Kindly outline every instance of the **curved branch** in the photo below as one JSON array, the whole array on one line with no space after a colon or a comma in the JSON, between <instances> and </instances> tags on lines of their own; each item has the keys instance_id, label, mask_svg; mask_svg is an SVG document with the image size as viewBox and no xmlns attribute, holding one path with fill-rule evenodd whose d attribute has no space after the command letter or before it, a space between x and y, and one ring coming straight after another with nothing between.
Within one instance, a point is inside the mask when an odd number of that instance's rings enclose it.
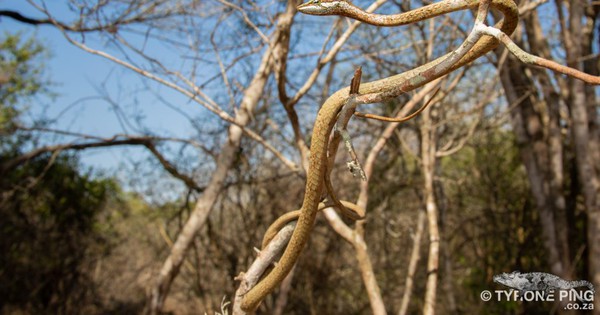
<instances>
[{"instance_id":1,"label":"curved branch","mask_svg":"<svg viewBox=\"0 0 600 315\"><path fill-rule=\"evenodd\" d=\"M26 24L37 25L48 24L53 25L52 21L48 19L36 19L28 17L25 16L18 12L9 10L0 10L0 16L5 16Z\"/></svg>"},{"instance_id":2,"label":"curved branch","mask_svg":"<svg viewBox=\"0 0 600 315\"><path fill-rule=\"evenodd\" d=\"M578 70L538 56L533 55L523 50L514 43L507 35L497 31L497 30L492 27L483 25L478 25L477 30L482 33L493 36L499 40L509 51L523 63L548 69L553 71L558 72L577 79L589 84L600 85L600 76L595 76Z\"/></svg>"},{"instance_id":3,"label":"curved branch","mask_svg":"<svg viewBox=\"0 0 600 315\"><path fill-rule=\"evenodd\" d=\"M163 10L156 10L159 6L169 2L165 1L145 2L131 2L128 7L119 14L111 21L107 21L103 24L98 21L97 25L87 27L83 26L83 21L92 14L80 15L79 19L71 24L68 24L55 20L44 6L28 1L31 5L47 16L47 18L35 18L23 15L19 12L11 10L0 10L0 17L5 16L22 23L36 26L41 25L52 25L64 31L84 33L98 31L107 31L110 33L116 33L119 26L149 21L153 21L165 18L171 15L181 13L177 7L173 8L167 8ZM92 12L97 14L99 6L95 6Z\"/></svg>"},{"instance_id":4,"label":"curved branch","mask_svg":"<svg viewBox=\"0 0 600 315\"><path fill-rule=\"evenodd\" d=\"M192 178L181 173L176 169L174 165L167 160L165 158L157 149L155 145L152 141L148 141L143 144L159 161L167 172L168 172L174 177L184 182L186 186L197 191L198 192L202 192L204 189L204 187L198 186L196 182Z\"/></svg>"},{"instance_id":5,"label":"curved branch","mask_svg":"<svg viewBox=\"0 0 600 315\"><path fill-rule=\"evenodd\" d=\"M145 141L149 140L142 138L132 138L121 140L116 140L113 138L101 141L88 142L84 143L76 143L56 145L44 146L33 150L0 164L0 174L4 174L8 171L15 168L24 163L41 155L46 153L67 150L81 150L89 148L107 147L111 146L126 145L143 145Z\"/></svg>"},{"instance_id":6,"label":"curved branch","mask_svg":"<svg viewBox=\"0 0 600 315\"><path fill-rule=\"evenodd\" d=\"M205 188L200 186L190 177L179 172L176 167L163 156L157 149L154 143L155 139L151 137L129 137L125 139L116 140L117 136L107 139L103 139L99 141L93 141L82 143L76 143L53 145L41 147L23 154L17 157L0 164L0 175L4 174L26 162L42 155L50 152L54 153L66 150L73 150L77 151L92 148L128 145L140 145L146 147L158 160L167 172L184 183L187 187L201 193Z\"/></svg>"}]
</instances>

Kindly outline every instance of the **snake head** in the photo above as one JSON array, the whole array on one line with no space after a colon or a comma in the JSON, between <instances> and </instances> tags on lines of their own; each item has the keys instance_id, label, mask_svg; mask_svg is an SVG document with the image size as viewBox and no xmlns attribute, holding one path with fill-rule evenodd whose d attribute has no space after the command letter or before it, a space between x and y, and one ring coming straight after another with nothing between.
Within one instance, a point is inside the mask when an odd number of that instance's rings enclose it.
<instances>
[{"instance_id":1,"label":"snake head","mask_svg":"<svg viewBox=\"0 0 600 315\"><path fill-rule=\"evenodd\" d=\"M310 0L298 6L297 9L301 12L305 14L314 15L335 15L339 13L339 10L343 4L347 2L344 0Z\"/></svg>"}]
</instances>

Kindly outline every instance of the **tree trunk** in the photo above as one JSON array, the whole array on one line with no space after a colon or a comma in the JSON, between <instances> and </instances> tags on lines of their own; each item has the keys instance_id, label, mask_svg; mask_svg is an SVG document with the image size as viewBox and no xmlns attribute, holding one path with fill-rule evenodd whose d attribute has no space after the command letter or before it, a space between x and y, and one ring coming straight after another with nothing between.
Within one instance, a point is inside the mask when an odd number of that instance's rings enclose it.
<instances>
[{"instance_id":1,"label":"tree trunk","mask_svg":"<svg viewBox=\"0 0 600 315\"><path fill-rule=\"evenodd\" d=\"M543 92L544 100L538 99L533 93L536 89L532 76L524 76L527 68L519 61L509 56L502 70L501 81L509 104L516 106L511 111L511 121L516 138L517 144L528 175L530 186L539 213L542 230L542 239L548 255L548 264L552 273L562 277L571 278L565 274L566 270L563 261L569 261L568 243L559 245L559 239L564 239L564 234L559 235L558 230L562 231L566 230L566 220L555 219L565 214L566 205L562 191L562 178L564 178L562 165L562 142L560 134L559 122L557 118L558 112L557 95L550 84ZM531 42L535 42L538 34L533 30L528 33ZM543 83L548 81L544 73L536 73ZM533 29L536 24L529 20L529 30ZM566 252L561 251L561 246Z\"/></svg>"},{"instance_id":2,"label":"tree trunk","mask_svg":"<svg viewBox=\"0 0 600 315\"><path fill-rule=\"evenodd\" d=\"M530 185L540 216L543 242L548 253L551 272L566 279L574 279L574 273L571 231L573 226L568 223L574 214L568 212L575 210L576 200L567 200L564 190L567 182L564 167L564 150L573 149L578 176L571 176L571 191L569 198L575 199L581 190L588 219L589 274L594 285L600 285L600 231L600 218L598 166L600 162L598 150L597 106L593 88L587 87L583 82L555 74L553 78L545 71L525 66L510 56L501 71L501 80L509 104L516 106L511 111L512 123L518 145L529 179ZM567 7L561 0L557 0L556 4L561 28L562 43L566 52L568 66L595 74L597 57L585 62L583 56L591 56L591 45L597 9L584 5L583 1L571 1ZM545 58L552 58L550 46L542 31L536 11L522 17L530 52ZM568 146L562 131L565 120L561 120L561 104L567 105L570 116L567 122L572 147ZM523 46L518 33L515 42ZM584 20L584 11L587 6L588 18ZM596 313L600 304L595 304ZM581 188L577 187L577 179Z\"/></svg>"},{"instance_id":3,"label":"tree trunk","mask_svg":"<svg viewBox=\"0 0 600 315\"><path fill-rule=\"evenodd\" d=\"M414 282L414 278L416 273L418 263L420 259L420 248L421 242L424 226L426 216L424 211L420 211L418 215L416 231L413 237L413 246L410 257L409 262L405 285L404 292L401 304L398 314L401 315L406 315L407 313L409 304L412 294Z\"/></svg>"},{"instance_id":4,"label":"tree trunk","mask_svg":"<svg viewBox=\"0 0 600 315\"><path fill-rule=\"evenodd\" d=\"M571 119L572 130L571 134L574 146L578 175L588 219L588 229L587 233L589 250L589 273L592 283L596 288L600 288L600 168L600 161L598 149L598 143L600 139L597 128L598 123L596 114L597 106L592 88L586 90L585 84L578 80L568 79L569 95L569 108ZM570 40L566 44L567 65L576 69L583 70L582 56L591 52L589 43L593 37L593 27L594 23L582 24L584 13L583 1L569 1L569 28L564 30L563 35L566 40ZM594 314L600 314L600 296L597 291L594 300ZM584 51L585 47L589 51Z\"/></svg>"},{"instance_id":5,"label":"tree trunk","mask_svg":"<svg viewBox=\"0 0 600 315\"><path fill-rule=\"evenodd\" d=\"M421 115L422 119L421 126L421 153L425 204L427 216L430 246L429 247L427 269L427 275L424 310L423 315L431 315L435 314L437 286L439 269L439 253L440 239L438 223L438 211L435 199L434 185L436 141L435 130L432 130L431 113L430 108L426 108Z\"/></svg>"},{"instance_id":6,"label":"tree trunk","mask_svg":"<svg viewBox=\"0 0 600 315\"><path fill-rule=\"evenodd\" d=\"M261 97L273 67L273 50L280 45L288 44L289 42L281 38L288 38L293 19L296 12L296 0L290 0L285 12L278 17L276 29L272 36L271 44L264 53L257 71L245 92L235 118L237 124L229 126L228 137L222 148L217 160L217 166L204 192L196 204L188 220L179 234L169 254L160 271L156 284L153 289L150 303L150 314L160 313L163 307L171 285L179 270L187 252L196 234L204 225L208 216L214 205L222 188L228 173L237 156L242 138L243 132L239 126L246 126L250 121L253 112Z\"/></svg>"}]
</instances>

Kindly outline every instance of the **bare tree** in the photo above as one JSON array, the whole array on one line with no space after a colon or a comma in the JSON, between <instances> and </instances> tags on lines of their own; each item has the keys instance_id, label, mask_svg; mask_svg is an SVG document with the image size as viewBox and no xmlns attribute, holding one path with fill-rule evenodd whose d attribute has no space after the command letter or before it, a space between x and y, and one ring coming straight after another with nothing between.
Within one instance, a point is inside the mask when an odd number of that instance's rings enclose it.
<instances>
[{"instance_id":1,"label":"bare tree","mask_svg":"<svg viewBox=\"0 0 600 315\"><path fill-rule=\"evenodd\" d=\"M494 37L505 47L485 57L496 65L508 105L508 112L536 204L550 271L564 278L583 277L585 268L595 285L600 287L600 213L599 188L600 148L595 90L585 83L598 84L597 56L593 46L598 8L592 1L554 1L560 33L555 39L539 18L543 1L528 1L521 4L521 27L512 40L501 31L478 20L471 32L465 15L416 24L398 31L374 27L360 27L361 23L343 18L297 16L298 0L281 2L215 1L105 1L95 4L70 0L71 20L53 11L46 1L27 1L40 17L27 16L17 10L0 10L0 16L38 27L55 27L70 44L140 76L148 89L167 88L203 110L201 118L192 116L187 108L163 99L165 105L185 116L198 134L186 136L164 135L148 126L124 127L121 133L105 136L70 131L66 126L18 125L20 131L53 135L57 138L0 164L0 175L43 154L128 146L141 147L160 169L187 188L180 211L158 231L170 251L148 285L150 314L172 310L169 299L182 290L175 282L197 288L198 304L208 310L218 309L223 295L234 291L233 275L246 267L253 258L252 248L269 224L302 194L303 175L310 170L308 138L315 110L333 91L349 83L356 66L363 66L365 82L401 73L404 80L390 94L396 96L422 86L422 91L396 99L377 93L360 95L356 89L349 97L358 104L385 102L378 112L399 119L385 126L369 121L350 121L354 107L339 118L340 129L349 129L357 150L348 154L355 166L364 157L365 182L359 182L338 171L337 149L343 138L338 132L330 136L324 182L332 182L326 205L340 208L336 195L358 195L356 206L367 210L367 217L351 226L329 207L324 214L334 233L319 225L309 255L326 266L292 269L275 299L266 299L261 311L281 313L303 302L299 310L342 312L367 310L383 315L397 303L401 314L410 313L410 307L422 309L426 315L460 307L443 305L438 283L452 284L451 266L445 275L440 259L452 260L454 245L446 239L446 228L477 225L443 206L447 185L439 178L445 169L439 161L459 153L482 128L503 129L502 122L480 126L487 109L499 102L500 94L495 92L497 82L488 76L486 59L482 58L467 72L460 54L472 55L471 47L483 36ZM267 270L285 245L289 226L267 252L276 254L256 259ZM399 170L416 161L413 172L406 172L421 181L404 181L382 197L379 185L402 182ZM392 224L385 220L418 226L410 253L410 237L389 231ZM349 284L345 296L316 294L319 289L335 291L318 277ZM418 266L424 219L429 233L427 269ZM575 212L586 212L587 240L576 236ZM379 11L386 13L411 10L409 2L389 3ZM174 148L194 148L195 162L181 159ZM413 70L414 66L427 63L447 51L453 51L428 69ZM345 262L326 263L331 248L338 250ZM566 55L563 60L553 51L559 41ZM577 258L587 249L587 265L583 269ZM376 0L366 11L374 11L388 1ZM405 138L398 129L403 127L420 141ZM254 269L238 277L247 286L246 276L256 276ZM407 205L384 216L384 211L398 204ZM467 40L459 47L455 34L463 34ZM437 77L457 69L444 83ZM238 307L245 286L234 304L235 312L243 312ZM417 115L410 125L399 122ZM442 86L440 96L432 96L437 86ZM220 277L205 275L216 268ZM461 218L460 223L452 223L448 216ZM484 272L488 280L491 273L500 271L489 269ZM372 114L355 113L363 117L382 117ZM411 257L405 261L397 258L400 253ZM210 127L200 126L199 119L209 122ZM568 68L549 60L560 59ZM307 300L287 298L300 294ZM524 53L519 46L543 59ZM418 143L420 150L405 149ZM432 109L424 101L433 98ZM292 281L306 286L298 290ZM294 273L311 276L293 278ZM397 284L406 279L404 288Z\"/></svg>"},{"instance_id":2,"label":"bare tree","mask_svg":"<svg viewBox=\"0 0 600 315\"><path fill-rule=\"evenodd\" d=\"M597 253L594 238L596 234L594 221L600 208L597 203L598 188L597 153L598 144L597 119L596 113L597 103L593 89L577 79L563 77L555 73L529 67L510 55L501 66L500 78L509 103L518 104L511 112L511 122L516 135L522 158L527 170L532 193L536 201L542 225L544 242L548 255L548 262L553 273L568 279L576 278L574 263L578 249L573 237L574 223L573 219L577 206L573 200L580 187L588 217L589 273L594 284L598 285ZM563 44L566 54L566 65L591 74L597 74L598 70L592 65L597 58L591 51L597 8L579 3L555 1L558 14L558 24L561 30L559 42ZM523 14L524 27L515 37L517 44L527 46L532 53L545 58L556 58L550 50L552 37L544 35L538 12L534 10ZM583 31L578 36L573 33L574 28ZM564 138L565 131L572 137L570 141ZM575 168L579 175L569 172L569 168ZM572 182L568 189L567 182Z\"/></svg>"}]
</instances>

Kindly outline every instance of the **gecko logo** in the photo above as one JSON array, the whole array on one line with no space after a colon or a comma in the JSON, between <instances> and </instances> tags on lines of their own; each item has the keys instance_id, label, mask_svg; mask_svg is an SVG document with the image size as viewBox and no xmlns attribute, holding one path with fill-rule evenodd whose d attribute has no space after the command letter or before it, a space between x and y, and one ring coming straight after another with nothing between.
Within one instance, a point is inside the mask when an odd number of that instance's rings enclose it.
<instances>
[{"instance_id":1,"label":"gecko logo","mask_svg":"<svg viewBox=\"0 0 600 315\"><path fill-rule=\"evenodd\" d=\"M504 290L495 290L498 300L527 301L556 301L574 302L578 300L582 302L589 302L593 301L595 292L594 287L589 281L579 280L569 281L552 274L540 272L521 273L518 270L510 273L502 273L493 277L493 281L513 289L508 292Z\"/></svg>"}]
</instances>

